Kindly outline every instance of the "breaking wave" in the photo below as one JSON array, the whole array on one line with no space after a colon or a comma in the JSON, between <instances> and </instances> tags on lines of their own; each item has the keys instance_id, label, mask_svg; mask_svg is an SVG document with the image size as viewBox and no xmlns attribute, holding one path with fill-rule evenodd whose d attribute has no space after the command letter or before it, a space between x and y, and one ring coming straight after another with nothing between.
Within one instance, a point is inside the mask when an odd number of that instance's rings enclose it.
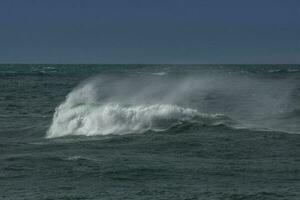
<instances>
[{"instance_id":1,"label":"breaking wave","mask_svg":"<svg viewBox=\"0 0 300 200\"><path fill-rule=\"evenodd\" d=\"M180 76L176 74L167 74L163 76L158 76L139 74L116 74L112 75L104 74L85 81L68 94L64 102L56 108L51 125L47 132L46 138L50 138L74 135L82 135L89 136L114 134L143 133L149 131L166 131L178 127L188 127L184 125L194 125L198 128L202 126L216 126L223 125L233 128L257 128L293 132L299 133L299 112L298 96L295 96L295 83L291 80L261 80L256 78L233 76L227 77L207 75L196 75Z\"/></svg>"},{"instance_id":2,"label":"breaking wave","mask_svg":"<svg viewBox=\"0 0 300 200\"><path fill-rule=\"evenodd\" d=\"M72 135L82 135L89 136L100 135L117 134L140 133L148 131L155 131L155 132L167 130L175 126L186 123L191 123L199 125L211 126L230 123L230 119L223 115L217 114L211 115L199 113L197 110L193 109L180 107L175 105L167 104L143 105L127 106L123 106L119 104L89 105L79 105L74 107L70 105L68 100L57 108L53 120L53 122L48 132L47 137L50 138Z\"/></svg>"},{"instance_id":3,"label":"breaking wave","mask_svg":"<svg viewBox=\"0 0 300 200\"><path fill-rule=\"evenodd\" d=\"M139 85L132 81L108 78L110 79L98 77L95 79L89 80L73 90L62 104L57 107L53 119L52 123L46 135L47 138L52 138L73 135L82 135L89 136L115 134L142 133L149 131L154 131L156 132L169 130L171 128L184 124L194 124L201 126L230 125L233 121L228 117L221 114L205 114L200 112L196 109L177 105L175 99L180 96L181 98L185 97L177 86L176 95L171 86L164 82L159 86L166 85L169 87L155 87L147 81L143 83L142 80Z\"/></svg>"}]
</instances>

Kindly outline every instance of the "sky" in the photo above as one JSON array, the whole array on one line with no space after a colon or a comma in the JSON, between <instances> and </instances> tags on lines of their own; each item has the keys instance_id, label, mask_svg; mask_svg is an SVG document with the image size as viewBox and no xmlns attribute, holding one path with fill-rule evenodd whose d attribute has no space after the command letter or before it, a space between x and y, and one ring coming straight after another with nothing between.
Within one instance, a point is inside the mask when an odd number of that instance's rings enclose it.
<instances>
[{"instance_id":1,"label":"sky","mask_svg":"<svg viewBox=\"0 0 300 200\"><path fill-rule=\"evenodd\" d=\"M0 63L71 64L181 64L300 64L300 0L0 0Z\"/></svg>"}]
</instances>

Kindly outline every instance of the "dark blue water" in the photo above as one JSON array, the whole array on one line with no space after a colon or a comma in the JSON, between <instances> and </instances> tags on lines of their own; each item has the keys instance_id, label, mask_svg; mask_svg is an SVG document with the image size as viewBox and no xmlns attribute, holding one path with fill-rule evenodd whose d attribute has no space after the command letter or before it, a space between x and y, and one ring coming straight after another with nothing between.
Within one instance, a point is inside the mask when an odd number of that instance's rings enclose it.
<instances>
[{"instance_id":1,"label":"dark blue water","mask_svg":"<svg viewBox=\"0 0 300 200\"><path fill-rule=\"evenodd\" d=\"M0 199L186 199L300 199L300 65L294 65L175 65L0 65L0 72Z\"/></svg>"}]
</instances>

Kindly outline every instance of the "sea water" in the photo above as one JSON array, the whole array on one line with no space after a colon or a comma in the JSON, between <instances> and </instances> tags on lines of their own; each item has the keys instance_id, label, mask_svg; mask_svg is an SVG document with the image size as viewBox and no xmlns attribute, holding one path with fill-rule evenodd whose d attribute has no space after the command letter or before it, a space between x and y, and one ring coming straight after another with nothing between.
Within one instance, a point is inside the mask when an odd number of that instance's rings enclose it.
<instances>
[{"instance_id":1,"label":"sea water","mask_svg":"<svg viewBox=\"0 0 300 200\"><path fill-rule=\"evenodd\" d=\"M0 65L0 199L296 199L300 197L300 65Z\"/></svg>"}]
</instances>

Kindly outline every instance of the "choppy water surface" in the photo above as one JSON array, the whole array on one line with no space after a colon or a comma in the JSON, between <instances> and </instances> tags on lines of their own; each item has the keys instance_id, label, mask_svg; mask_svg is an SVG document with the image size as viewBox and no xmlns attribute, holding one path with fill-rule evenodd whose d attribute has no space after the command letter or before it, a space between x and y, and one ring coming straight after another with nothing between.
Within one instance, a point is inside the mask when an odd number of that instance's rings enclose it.
<instances>
[{"instance_id":1,"label":"choppy water surface","mask_svg":"<svg viewBox=\"0 0 300 200\"><path fill-rule=\"evenodd\" d=\"M300 65L294 65L154 65L0 65L0 72L0 199L300 199Z\"/></svg>"}]
</instances>

